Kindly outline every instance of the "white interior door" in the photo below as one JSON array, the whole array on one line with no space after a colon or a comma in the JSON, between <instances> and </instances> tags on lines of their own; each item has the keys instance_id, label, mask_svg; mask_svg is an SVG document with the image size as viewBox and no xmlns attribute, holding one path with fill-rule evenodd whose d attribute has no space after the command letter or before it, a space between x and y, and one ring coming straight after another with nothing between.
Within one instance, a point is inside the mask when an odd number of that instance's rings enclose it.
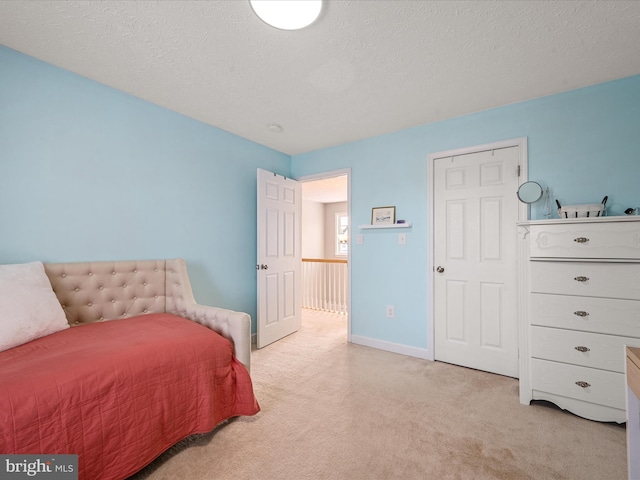
<instances>
[{"instance_id":1,"label":"white interior door","mask_svg":"<svg viewBox=\"0 0 640 480\"><path fill-rule=\"evenodd\" d=\"M517 283L517 244L516 225L519 205L517 201L519 146L434 159L434 297L435 359L464 366L518 378Z\"/></svg>"},{"instance_id":2,"label":"white interior door","mask_svg":"<svg viewBox=\"0 0 640 480\"><path fill-rule=\"evenodd\" d=\"M301 245L301 186L299 182L258 168L257 201L258 222L257 227L257 267L258 282L257 301L258 305L257 322L257 347L261 348L282 338L298 330L301 326L301 276L302 268Z\"/></svg>"}]
</instances>

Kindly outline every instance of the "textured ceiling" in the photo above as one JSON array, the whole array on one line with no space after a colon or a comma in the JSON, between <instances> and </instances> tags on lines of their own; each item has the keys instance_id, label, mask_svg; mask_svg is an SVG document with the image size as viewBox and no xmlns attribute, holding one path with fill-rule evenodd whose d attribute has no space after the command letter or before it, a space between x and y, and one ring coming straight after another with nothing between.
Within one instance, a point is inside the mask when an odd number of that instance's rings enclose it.
<instances>
[{"instance_id":1,"label":"textured ceiling","mask_svg":"<svg viewBox=\"0 0 640 480\"><path fill-rule=\"evenodd\" d=\"M0 44L283 152L297 154L499 106L640 73L640 1L327 1L319 20L304 31L282 31L267 26L254 15L247 0L220 1L0 1ZM272 124L282 125L282 132L273 132Z\"/></svg>"},{"instance_id":2,"label":"textured ceiling","mask_svg":"<svg viewBox=\"0 0 640 480\"><path fill-rule=\"evenodd\" d=\"M301 185L302 189L302 199L322 203L346 202L348 199L348 190L347 181L348 177L345 175L332 177L316 180L303 182Z\"/></svg>"}]
</instances>

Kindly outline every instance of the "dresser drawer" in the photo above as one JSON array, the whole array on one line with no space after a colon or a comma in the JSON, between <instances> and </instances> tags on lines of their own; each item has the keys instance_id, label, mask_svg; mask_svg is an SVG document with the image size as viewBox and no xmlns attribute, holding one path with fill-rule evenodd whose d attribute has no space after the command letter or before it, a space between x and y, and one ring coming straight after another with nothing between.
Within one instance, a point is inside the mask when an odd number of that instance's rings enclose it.
<instances>
[{"instance_id":1,"label":"dresser drawer","mask_svg":"<svg viewBox=\"0 0 640 480\"><path fill-rule=\"evenodd\" d=\"M624 410L625 406L625 374L537 359L532 359L531 365L532 369L532 389L540 391ZM575 382L583 382L584 388Z\"/></svg>"},{"instance_id":2,"label":"dresser drawer","mask_svg":"<svg viewBox=\"0 0 640 480\"><path fill-rule=\"evenodd\" d=\"M542 293L628 299L640 300L640 265L629 263L552 262L551 262L531 261L530 284L532 293Z\"/></svg>"},{"instance_id":3,"label":"dresser drawer","mask_svg":"<svg viewBox=\"0 0 640 480\"><path fill-rule=\"evenodd\" d=\"M632 337L640 337L640 301L563 295L539 294L535 293L530 295L530 321L531 325L537 325Z\"/></svg>"},{"instance_id":4,"label":"dresser drawer","mask_svg":"<svg viewBox=\"0 0 640 480\"><path fill-rule=\"evenodd\" d=\"M625 345L640 347L640 339L610 335L606 335L544 327L531 327L531 355L536 358L567 363L617 372L624 373L625 369Z\"/></svg>"},{"instance_id":5,"label":"dresser drawer","mask_svg":"<svg viewBox=\"0 0 640 480\"><path fill-rule=\"evenodd\" d=\"M530 257L535 258L539 257L550 258L587 258L610 259L640 259L640 224L636 222L630 223L604 222L600 224L596 221L591 223L532 225L530 229Z\"/></svg>"}]
</instances>

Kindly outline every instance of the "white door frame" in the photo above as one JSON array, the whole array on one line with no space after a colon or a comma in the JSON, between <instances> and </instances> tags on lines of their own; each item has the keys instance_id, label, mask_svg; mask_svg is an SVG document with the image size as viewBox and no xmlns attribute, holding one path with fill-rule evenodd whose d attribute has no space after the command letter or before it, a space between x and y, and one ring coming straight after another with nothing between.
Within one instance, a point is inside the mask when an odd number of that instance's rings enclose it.
<instances>
[{"instance_id":1,"label":"white door frame","mask_svg":"<svg viewBox=\"0 0 640 480\"><path fill-rule=\"evenodd\" d=\"M351 168L335 170L299 177L295 179L302 183L347 175L347 212L349 219L348 231L349 245L347 259L348 263L347 274L348 291L347 296L347 341L351 344L351 335L352 303L351 299L352 291L351 285L352 271L351 263L353 246L354 245L352 233L353 226L352 225L351 198Z\"/></svg>"},{"instance_id":2,"label":"white door frame","mask_svg":"<svg viewBox=\"0 0 640 480\"><path fill-rule=\"evenodd\" d=\"M435 327L434 316L435 312L434 301L434 216L435 195L434 163L436 159L462 155L484 151L501 149L515 146L519 148L520 184L528 179L528 169L527 136L513 139L451 150L429 154L427 160L427 174L428 194L427 198L428 226L429 233L428 238L429 243L427 264L428 280L427 297L428 307L427 330L427 346L426 359L435 361ZM529 205L520 202L518 212L518 221L528 220L529 210ZM516 195L517 191L512 193Z\"/></svg>"}]
</instances>

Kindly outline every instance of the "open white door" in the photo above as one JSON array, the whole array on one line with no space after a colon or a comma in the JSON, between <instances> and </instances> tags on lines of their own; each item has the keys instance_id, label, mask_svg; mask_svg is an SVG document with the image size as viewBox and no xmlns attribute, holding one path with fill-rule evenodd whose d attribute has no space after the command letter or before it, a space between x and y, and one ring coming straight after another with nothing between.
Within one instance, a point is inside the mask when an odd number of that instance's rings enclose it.
<instances>
[{"instance_id":1,"label":"open white door","mask_svg":"<svg viewBox=\"0 0 640 480\"><path fill-rule=\"evenodd\" d=\"M301 244L301 184L294 180L258 168L257 181L257 243L258 247L256 268L258 277L257 286L257 347L261 348L282 338L298 330L301 326L302 284L301 277L302 267Z\"/></svg>"}]
</instances>

